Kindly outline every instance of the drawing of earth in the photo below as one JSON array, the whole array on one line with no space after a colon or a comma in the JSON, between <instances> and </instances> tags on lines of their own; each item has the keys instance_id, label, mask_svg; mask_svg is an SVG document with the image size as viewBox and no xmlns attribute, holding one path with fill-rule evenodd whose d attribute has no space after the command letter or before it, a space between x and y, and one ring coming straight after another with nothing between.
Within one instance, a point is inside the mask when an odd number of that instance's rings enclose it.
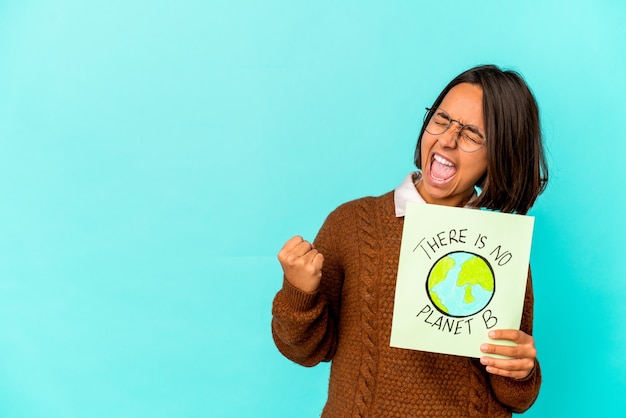
<instances>
[{"instance_id":1,"label":"drawing of earth","mask_svg":"<svg viewBox=\"0 0 626 418\"><path fill-rule=\"evenodd\" d=\"M450 253L442 257L434 264L429 273L426 285L426 289L430 299L437 309L448 316L457 317L465 317L473 315L479 312L488 305L492 298L495 290L495 280L493 270L488 262L483 257L472 253L459 251Z\"/></svg>"}]
</instances>

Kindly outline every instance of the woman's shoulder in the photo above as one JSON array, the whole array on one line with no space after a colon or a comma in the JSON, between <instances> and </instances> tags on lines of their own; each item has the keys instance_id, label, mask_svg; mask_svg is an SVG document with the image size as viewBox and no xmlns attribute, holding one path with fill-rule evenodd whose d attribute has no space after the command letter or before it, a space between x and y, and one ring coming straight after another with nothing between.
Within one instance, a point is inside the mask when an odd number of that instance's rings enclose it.
<instances>
[{"instance_id":1,"label":"woman's shoulder","mask_svg":"<svg viewBox=\"0 0 626 418\"><path fill-rule=\"evenodd\" d=\"M353 243L359 241L364 232L368 236L373 236L379 229L378 227L382 218L395 218L393 191L379 196L369 196L356 199L347 202L340 205L328 215L319 232L316 242L334 242L335 248L352 248Z\"/></svg>"},{"instance_id":2,"label":"woman's shoulder","mask_svg":"<svg viewBox=\"0 0 626 418\"><path fill-rule=\"evenodd\" d=\"M372 214L379 211L383 215L388 212L391 214L395 213L394 210L394 192L391 191L378 196L369 196L363 197L346 202L340 205L330 213L329 218L353 219L359 213Z\"/></svg>"}]
</instances>

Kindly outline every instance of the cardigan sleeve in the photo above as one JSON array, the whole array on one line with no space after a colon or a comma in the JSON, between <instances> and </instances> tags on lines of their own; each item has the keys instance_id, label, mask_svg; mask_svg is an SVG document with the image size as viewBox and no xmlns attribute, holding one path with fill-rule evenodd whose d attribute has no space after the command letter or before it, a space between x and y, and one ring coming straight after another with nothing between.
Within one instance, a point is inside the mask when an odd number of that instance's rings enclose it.
<instances>
[{"instance_id":1,"label":"cardigan sleeve","mask_svg":"<svg viewBox=\"0 0 626 418\"><path fill-rule=\"evenodd\" d=\"M284 278L282 287L275 296L272 308L272 333L276 346L283 355L296 363L306 366L313 366L323 361L330 361L334 355L337 346L338 332L337 324L343 277L341 258L336 245L337 228L342 224L339 208L329 215L319 232L314 242L314 246L324 257L321 282L317 291L309 293L303 291L293 286Z\"/></svg>"},{"instance_id":2,"label":"cardigan sleeve","mask_svg":"<svg viewBox=\"0 0 626 418\"><path fill-rule=\"evenodd\" d=\"M505 405L513 412L520 413L525 411L530 408L535 401L538 395L541 383L541 372L538 360L535 360L535 365L529 376L523 379L519 380L487 373L492 388L495 396L501 403ZM520 329L526 333L532 336L533 324L533 313L534 299L532 285L532 276L529 268L525 298L522 319Z\"/></svg>"}]
</instances>

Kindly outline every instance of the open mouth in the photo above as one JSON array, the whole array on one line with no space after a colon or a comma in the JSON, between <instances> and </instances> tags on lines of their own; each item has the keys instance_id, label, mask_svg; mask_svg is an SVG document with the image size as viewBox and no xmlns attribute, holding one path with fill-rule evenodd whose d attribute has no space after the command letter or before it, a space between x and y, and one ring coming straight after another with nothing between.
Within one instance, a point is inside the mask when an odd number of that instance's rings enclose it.
<instances>
[{"instance_id":1,"label":"open mouth","mask_svg":"<svg viewBox=\"0 0 626 418\"><path fill-rule=\"evenodd\" d=\"M455 164L448 160L437 154L433 154L431 161L430 172L431 177L435 180L439 182L444 182L450 179L456 174L457 170Z\"/></svg>"}]
</instances>

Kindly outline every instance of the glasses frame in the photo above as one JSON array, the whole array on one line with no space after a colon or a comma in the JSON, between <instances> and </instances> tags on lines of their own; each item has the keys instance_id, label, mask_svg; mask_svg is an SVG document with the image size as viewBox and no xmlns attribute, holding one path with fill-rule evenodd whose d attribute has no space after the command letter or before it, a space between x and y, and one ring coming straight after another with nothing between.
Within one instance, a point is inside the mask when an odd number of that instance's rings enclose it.
<instances>
[{"instance_id":1,"label":"glasses frame","mask_svg":"<svg viewBox=\"0 0 626 418\"><path fill-rule=\"evenodd\" d=\"M484 146L487 141L486 137L481 133L482 129L472 124L464 124L457 120L451 118L449 114L445 109L439 108L436 109L444 112L449 118L449 123L442 132L436 134L429 131L428 126L434 116L434 113L429 120L428 116L433 110L433 108L426 107L426 113L424 117L424 130L431 135L441 135L449 130L453 122L456 122L460 127L460 128L454 137L456 145L464 152L469 153L477 152L479 150ZM483 142L479 144L474 141L470 139L474 143L478 144L478 148L469 151L465 149L459 144L458 139L462 131L467 127L472 127L483 136Z\"/></svg>"}]
</instances>

